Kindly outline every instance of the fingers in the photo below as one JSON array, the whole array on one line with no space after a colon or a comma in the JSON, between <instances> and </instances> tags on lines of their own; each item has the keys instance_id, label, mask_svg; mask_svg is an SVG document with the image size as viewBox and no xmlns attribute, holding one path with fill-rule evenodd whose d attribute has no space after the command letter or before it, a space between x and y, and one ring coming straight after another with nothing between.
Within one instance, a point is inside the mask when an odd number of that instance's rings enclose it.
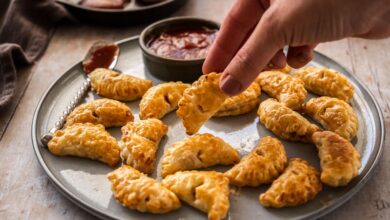
<instances>
[{"instance_id":1,"label":"fingers","mask_svg":"<svg viewBox=\"0 0 390 220\"><path fill-rule=\"evenodd\" d=\"M223 71L250 34L264 12L263 4L258 1L249 0L237 0L229 13L223 22L220 30L217 35L217 37L210 50L207 56L202 69L203 73L207 74L211 72L221 72Z\"/></svg>"},{"instance_id":2,"label":"fingers","mask_svg":"<svg viewBox=\"0 0 390 220\"><path fill-rule=\"evenodd\" d=\"M316 45L316 44L312 45L308 45L295 47L289 47L287 57L287 62L291 67L296 68L300 68L304 66L308 63L313 59L313 50Z\"/></svg>"},{"instance_id":3,"label":"fingers","mask_svg":"<svg viewBox=\"0 0 390 220\"><path fill-rule=\"evenodd\" d=\"M252 34L233 58L223 73L220 84L221 89L226 93L230 95L235 95L246 89L272 58L276 54L275 62L279 62L281 55L280 49L284 46L283 37L274 34L272 20L269 19L264 15L254 30Z\"/></svg>"},{"instance_id":4,"label":"fingers","mask_svg":"<svg viewBox=\"0 0 390 220\"><path fill-rule=\"evenodd\" d=\"M286 62L287 63L285 54L283 53L283 49L280 49L274 56L271 60L271 61L268 65L269 68L274 69L284 68L286 66Z\"/></svg>"}]
</instances>

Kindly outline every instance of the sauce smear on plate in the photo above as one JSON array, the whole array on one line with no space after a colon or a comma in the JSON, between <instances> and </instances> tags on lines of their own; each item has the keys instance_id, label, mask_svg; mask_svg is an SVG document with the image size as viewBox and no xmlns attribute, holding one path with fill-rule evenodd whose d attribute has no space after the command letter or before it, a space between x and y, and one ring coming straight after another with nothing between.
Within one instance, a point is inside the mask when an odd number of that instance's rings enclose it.
<instances>
[{"instance_id":1,"label":"sauce smear on plate","mask_svg":"<svg viewBox=\"0 0 390 220\"><path fill-rule=\"evenodd\" d=\"M119 53L119 49L117 45L113 43L99 42L97 42L92 46L83 62L82 61L83 68L86 73L91 73L94 69L99 68L109 68L109 67Z\"/></svg>"}]
</instances>

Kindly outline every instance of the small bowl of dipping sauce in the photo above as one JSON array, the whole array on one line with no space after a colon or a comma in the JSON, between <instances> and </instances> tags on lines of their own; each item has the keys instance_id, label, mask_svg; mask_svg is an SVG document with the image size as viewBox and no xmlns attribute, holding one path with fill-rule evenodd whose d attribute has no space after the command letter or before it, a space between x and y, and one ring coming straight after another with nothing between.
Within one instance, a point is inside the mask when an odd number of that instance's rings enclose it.
<instances>
[{"instance_id":1,"label":"small bowl of dipping sauce","mask_svg":"<svg viewBox=\"0 0 390 220\"><path fill-rule=\"evenodd\" d=\"M202 66L210 47L214 40L219 29L219 24L213 21L199 18L189 17L175 17L159 21L145 28L141 34L139 39L139 43L143 53L143 60L146 67L151 74L160 79L166 81L175 81L192 82L198 79L202 74Z\"/></svg>"}]
</instances>

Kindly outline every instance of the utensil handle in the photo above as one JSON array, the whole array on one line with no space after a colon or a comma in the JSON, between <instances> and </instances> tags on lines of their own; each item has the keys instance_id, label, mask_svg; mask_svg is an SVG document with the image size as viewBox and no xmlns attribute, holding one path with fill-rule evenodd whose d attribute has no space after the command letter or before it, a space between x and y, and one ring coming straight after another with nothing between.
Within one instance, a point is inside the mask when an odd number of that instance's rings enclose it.
<instances>
[{"instance_id":1,"label":"utensil handle","mask_svg":"<svg viewBox=\"0 0 390 220\"><path fill-rule=\"evenodd\" d=\"M76 94L73 98L71 102L67 105L66 109L63 113L61 117L56 122L53 128L49 130L49 132L45 134L41 137L41 142L43 146L47 146L49 142L53 137L54 132L60 129L64 126L67 117L75 108L81 101L82 99L89 90L91 83L89 78L87 78L87 79L78 90Z\"/></svg>"}]
</instances>

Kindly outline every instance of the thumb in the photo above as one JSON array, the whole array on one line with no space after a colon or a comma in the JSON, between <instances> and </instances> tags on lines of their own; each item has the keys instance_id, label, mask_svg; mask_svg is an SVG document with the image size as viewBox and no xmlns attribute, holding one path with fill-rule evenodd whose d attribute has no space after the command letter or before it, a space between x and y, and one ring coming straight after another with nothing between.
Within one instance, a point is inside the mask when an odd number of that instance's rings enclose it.
<instances>
[{"instance_id":1,"label":"thumb","mask_svg":"<svg viewBox=\"0 0 390 220\"><path fill-rule=\"evenodd\" d=\"M283 36L276 36L273 26L272 16L266 16L267 12L261 19L248 39L236 54L224 71L220 83L221 89L227 94L232 96L240 93L250 85L261 71L269 62L272 58L283 46Z\"/></svg>"}]
</instances>

